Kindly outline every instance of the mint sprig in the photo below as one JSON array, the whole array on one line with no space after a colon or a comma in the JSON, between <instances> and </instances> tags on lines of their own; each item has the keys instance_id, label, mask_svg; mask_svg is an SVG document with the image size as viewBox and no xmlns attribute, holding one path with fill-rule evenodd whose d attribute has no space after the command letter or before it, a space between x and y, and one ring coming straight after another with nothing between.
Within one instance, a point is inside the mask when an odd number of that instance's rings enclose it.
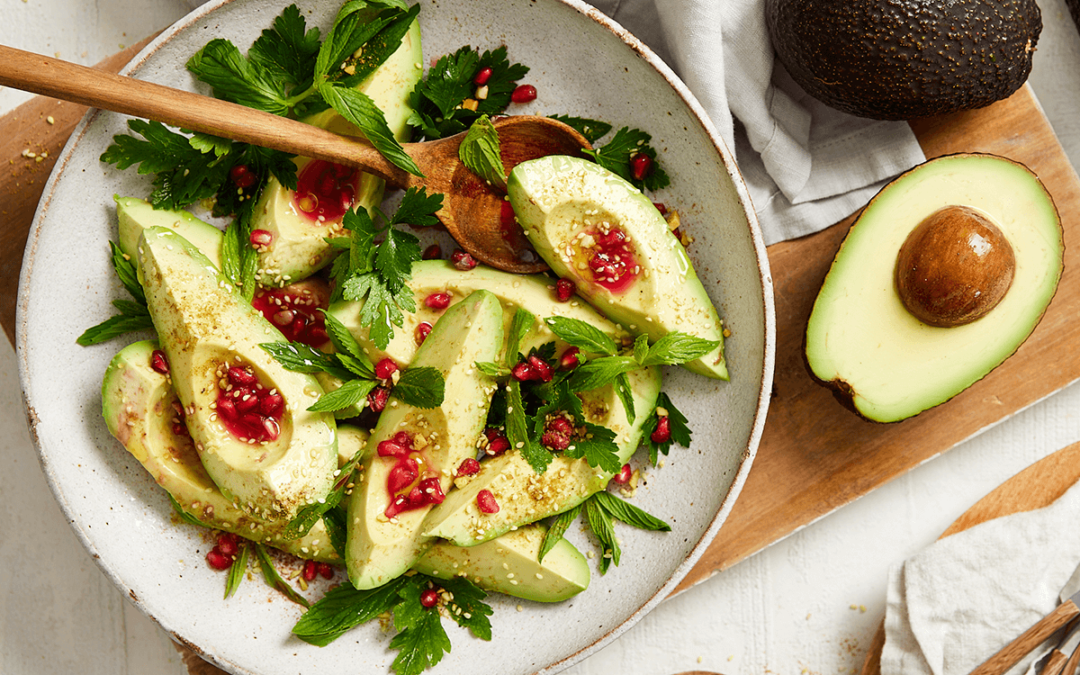
<instances>
[{"instance_id":1,"label":"mint sprig","mask_svg":"<svg viewBox=\"0 0 1080 675\"><path fill-rule=\"evenodd\" d=\"M135 265L123 253L115 243L110 242L112 254L111 260L114 271L122 284L134 300L115 299L111 303L120 313L109 318L83 332L76 341L80 346L88 346L98 344L127 333L154 329L153 323L146 305L146 301L143 289L137 278Z\"/></svg>"},{"instance_id":2,"label":"mint sprig","mask_svg":"<svg viewBox=\"0 0 1080 675\"><path fill-rule=\"evenodd\" d=\"M263 577L267 584L282 593L290 600L306 608L310 606L310 602L300 594L281 577L274 566L271 558L265 547L259 543L255 543L256 551L256 559Z\"/></svg>"},{"instance_id":3,"label":"mint sprig","mask_svg":"<svg viewBox=\"0 0 1080 675\"><path fill-rule=\"evenodd\" d=\"M237 558L234 559L227 576L224 598L227 599L233 595L239 587L244 578L248 568L249 546L246 541L241 540L238 543L239 550Z\"/></svg>"},{"instance_id":4,"label":"mint sprig","mask_svg":"<svg viewBox=\"0 0 1080 675\"><path fill-rule=\"evenodd\" d=\"M544 558L558 542L562 538L569 527L578 517L584 508L584 504L580 504L558 515L553 519L548 528L542 541L541 547L538 553L538 562L542 562Z\"/></svg>"},{"instance_id":5,"label":"mint sprig","mask_svg":"<svg viewBox=\"0 0 1080 675\"><path fill-rule=\"evenodd\" d=\"M459 147L459 156L464 166L490 185L503 190L506 186L506 171L501 159L498 133L488 116L483 115L473 122Z\"/></svg>"}]
</instances>

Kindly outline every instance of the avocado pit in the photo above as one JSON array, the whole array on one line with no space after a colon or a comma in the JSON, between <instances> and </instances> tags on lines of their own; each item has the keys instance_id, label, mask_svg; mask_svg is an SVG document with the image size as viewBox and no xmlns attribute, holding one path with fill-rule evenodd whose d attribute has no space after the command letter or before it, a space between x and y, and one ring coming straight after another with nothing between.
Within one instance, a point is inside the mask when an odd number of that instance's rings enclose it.
<instances>
[{"instance_id":1,"label":"avocado pit","mask_svg":"<svg viewBox=\"0 0 1080 675\"><path fill-rule=\"evenodd\" d=\"M1013 248L1003 233L991 220L975 209L965 206L947 206L930 215L911 232L900 249L897 259L895 279L898 294L906 309L922 322L935 327L955 327L971 323L984 316L997 306L1012 285L1016 264Z\"/></svg>"}]
</instances>

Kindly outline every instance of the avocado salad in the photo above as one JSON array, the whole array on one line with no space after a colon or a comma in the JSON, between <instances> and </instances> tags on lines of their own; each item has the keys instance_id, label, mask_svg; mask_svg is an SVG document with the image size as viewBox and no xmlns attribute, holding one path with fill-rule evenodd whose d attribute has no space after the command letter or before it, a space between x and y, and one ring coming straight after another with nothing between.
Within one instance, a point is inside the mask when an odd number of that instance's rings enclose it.
<instances>
[{"instance_id":1,"label":"avocado salad","mask_svg":"<svg viewBox=\"0 0 1080 675\"><path fill-rule=\"evenodd\" d=\"M133 119L102 156L103 162L153 176L148 199L116 196L118 240L111 244L113 267L131 298L112 301L119 313L82 334L79 344L92 345L143 330L157 335L120 349L105 372L101 399L108 429L167 492L179 520L205 529L213 545L205 561L224 575L228 599L255 566L268 583L305 608L292 634L322 648L360 624L376 619L393 628L394 673L413 675L437 664L451 646L441 619L452 620L482 639L491 640L489 591L537 602L561 602L588 588L593 557L602 575L621 560L615 523L664 532L671 526L630 503L645 465L660 466L673 445L690 446L688 420L661 389L663 366L680 366L708 378L727 380L723 324L690 263L676 213L644 195L669 183L647 133L595 120L558 115L594 145L585 158L549 156L519 164L505 175L492 118L538 97L524 66L508 61L506 46L483 52L467 46L432 61L425 75L418 8L399 0L350 0L324 36L290 5L244 53L226 39L213 39L186 66L220 98L365 139L403 170L418 172L399 143L466 133L459 155L472 172L506 189L502 226L508 239L526 241L552 271L524 276L486 267L458 248L438 226L443 196L414 188L385 199L383 181L352 168ZM600 547L584 554L562 535L581 516ZM329 581L324 596L313 604L302 594L320 575ZM226 224L221 229L189 213L191 206ZM645 451L637 469L630 462L640 446Z\"/></svg>"}]
</instances>

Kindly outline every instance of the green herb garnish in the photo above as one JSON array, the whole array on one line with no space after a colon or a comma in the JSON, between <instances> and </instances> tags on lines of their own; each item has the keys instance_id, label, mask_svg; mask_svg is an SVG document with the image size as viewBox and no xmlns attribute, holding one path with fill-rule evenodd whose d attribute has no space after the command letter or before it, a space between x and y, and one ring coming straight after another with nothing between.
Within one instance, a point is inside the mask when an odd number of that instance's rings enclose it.
<instances>
[{"instance_id":1,"label":"green herb garnish","mask_svg":"<svg viewBox=\"0 0 1080 675\"><path fill-rule=\"evenodd\" d=\"M672 445L676 443L684 447L690 447L692 433L687 424L687 419L675 406L666 393L660 392L656 403L642 427L642 438L647 442L650 463L656 466L660 452L667 456ZM658 409L666 410L669 422L670 440L660 443L651 440L651 434L656 430L659 417Z\"/></svg>"},{"instance_id":2,"label":"green herb garnish","mask_svg":"<svg viewBox=\"0 0 1080 675\"><path fill-rule=\"evenodd\" d=\"M506 172L501 159L498 133L487 115L482 115L473 123L459 147L459 156L464 166L489 184L501 189L506 188Z\"/></svg>"}]
</instances>

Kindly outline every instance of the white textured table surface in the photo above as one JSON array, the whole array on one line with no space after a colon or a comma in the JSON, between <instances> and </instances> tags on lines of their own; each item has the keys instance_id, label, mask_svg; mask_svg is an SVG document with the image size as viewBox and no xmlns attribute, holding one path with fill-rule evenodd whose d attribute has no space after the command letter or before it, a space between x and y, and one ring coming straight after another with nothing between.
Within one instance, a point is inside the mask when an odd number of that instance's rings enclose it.
<instances>
[{"instance_id":1,"label":"white textured table surface","mask_svg":"<svg viewBox=\"0 0 1080 675\"><path fill-rule=\"evenodd\" d=\"M991 489L1037 459L1080 439L1080 389L1074 385L691 590L664 603L611 646L567 672L578 675L619 672L637 675L661 675L696 669L749 674L856 673L883 612L886 575L889 567L934 541L947 525ZM76 540L47 487L26 428L14 353L4 340L0 343L0 551L0 675L102 674L187 675L167 636L127 602L100 572ZM0 43L90 64L172 22L188 10L183 0L4 0L0 6ZM1042 0L1044 28L1030 81L1075 167L1080 159L1080 40L1062 0ZM23 93L0 88L0 114L28 98Z\"/></svg>"}]
</instances>

